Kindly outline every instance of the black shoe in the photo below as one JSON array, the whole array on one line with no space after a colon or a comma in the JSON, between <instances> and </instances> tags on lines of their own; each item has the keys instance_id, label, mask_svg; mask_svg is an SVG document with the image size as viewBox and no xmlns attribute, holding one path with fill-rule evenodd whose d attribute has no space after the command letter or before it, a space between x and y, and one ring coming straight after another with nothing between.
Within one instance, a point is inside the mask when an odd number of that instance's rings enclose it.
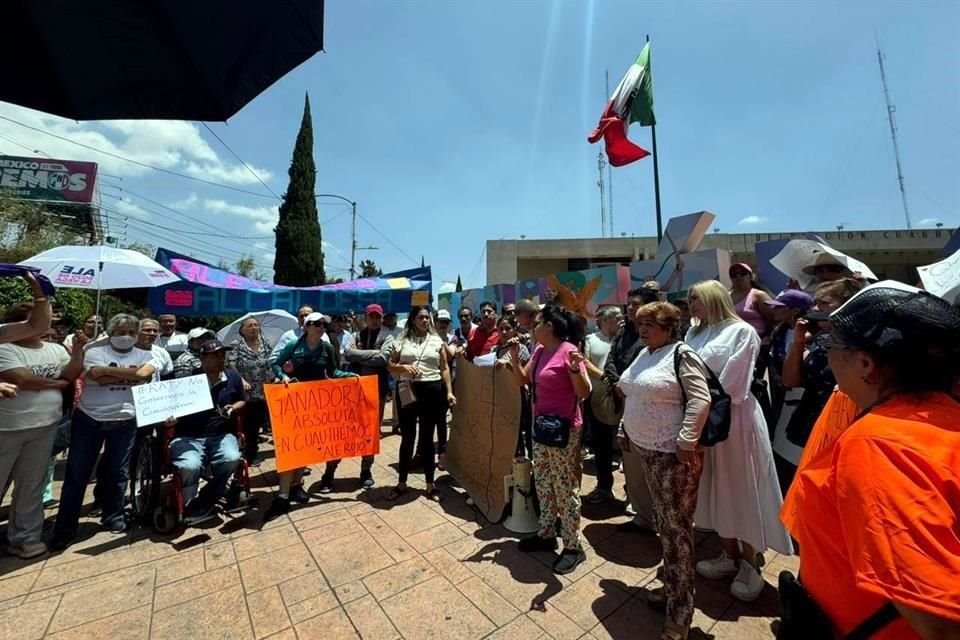
<instances>
[{"instance_id":1,"label":"black shoe","mask_svg":"<svg viewBox=\"0 0 960 640\"><path fill-rule=\"evenodd\" d=\"M553 564L553 569L556 574L562 575L571 573L581 564L586 560L586 553L581 549L564 549L559 557Z\"/></svg>"},{"instance_id":2,"label":"black shoe","mask_svg":"<svg viewBox=\"0 0 960 640\"><path fill-rule=\"evenodd\" d=\"M637 524L633 520L619 524L616 527L617 531L623 533L628 533L648 535L656 535L655 531Z\"/></svg>"},{"instance_id":3,"label":"black shoe","mask_svg":"<svg viewBox=\"0 0 960 640\"><path fill-rule=\"evenodd\" d=\"M47 546L49 551L62 551L66 549L75 542L76 533L66 533L60 532L55 534Z\"/></svg>"},{"instance_id":4,"label":"black shoe","mask_svg":"<svg viewBox=\"0 0 960 640\"><path fill-rule=\"evenodd\" d=\"M51 499L46 501L42 505L44 509L51 509L59 505L59 501L55 499Z\"/></svg>"},{"instance_id":5,"label":"black shoe","mask_svg":"<svg viewBox=\"0 0 960 640\"><path fill-rule=\"evenodd\" d=\"M307 467L305 468L304 468L301 475L305 477L306 476L310 476L312 473L312 469L308 467Z\"/></svg>"},{"instance_id":6,"label":"black shoe","mask_svg":"<svg viewBox=\"0 0 960 640\"><path fill-rule=\"evenodd\" d=\"M290 488L289 500L296 503L305 504L310 501L310 496L304 489L302 485L296 485Z\"/></svg>"},{"instance_id":7,"label":"black shoe","mask_svg":"<svg viewBox=\"0 0 960 640\"><path fill-rule=\"evenodd\" d=\"M96 518L101 516L102 510L100 506L95 502L91 507L87 514L88 517L92 518Z\"/></svg>"},{"instance_id":8,"label":"black shoe","mask_svg":"<svg viewBox=\"0 0 960 640\"><path fill-rule=\"evenodd\" d=\"M375 482L370 471L361 471L360 478L361 484L364 489L368 489L372 488L375 484Z\"/></svg>"},{"instance_id":9,"label":"black shoe","mask_svg":"<svg viewBox=\"0 0 960 640\"><path fill-rule=\"evenodd\" d=\"M318 490L320 494L330 494L333 490L333 484L334 478L333 474L329 473L325 473L322 477L320 482L320 486Z\"/></svg>"},{"instance_id":10,"label":"black shoe","mask_svg":"<svg viewBox=\"0 0 960 640\"><path fill-rule=\"evenodd\" d=\"M283 498L278 496L273 501L268 509L263 516L263 523L266 523L276 519L288 513L290 508L290 502L288 498Z\"/></svg>"},{"instance_id":11,"label":"black shoe","mask_svg":"<svg viewBox=\"0 0 960 640\"><path fill-rule=\"evenodd\" d=\"M548 551L553 551L559 546L556 537L549 538L545 538L535 534L531 536L521 539L518 544L518 548L523 552Z\"/></svg>"}]
</instances>

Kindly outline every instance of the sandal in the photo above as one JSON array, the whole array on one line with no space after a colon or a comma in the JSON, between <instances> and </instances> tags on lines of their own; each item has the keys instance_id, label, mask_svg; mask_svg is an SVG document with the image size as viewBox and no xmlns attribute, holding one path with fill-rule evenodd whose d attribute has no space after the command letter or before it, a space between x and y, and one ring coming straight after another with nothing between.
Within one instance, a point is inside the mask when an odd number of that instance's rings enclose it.
<instances>
[{"instance_id":1,"label":"sandal","mask_svg":"<svg viewBox=\"0 0 960 640\"><path fill-rule=\"evenodd\" d=\"M402 488L398 486L393 488L387 496L387 501L394 501L401 497L401 496L405 494L410 490L407 488Z\"/></svg>"},{"instance_id":2,"label":"sandal","mask_svg":"<svg viewBox=\"0 0 960 640\"><path fill-rule=\"evenodd\" d=\"M434 502L439 503L444 499L435 488L424 492L424 497L428 500Z\"/></svg>"}]
</instances>

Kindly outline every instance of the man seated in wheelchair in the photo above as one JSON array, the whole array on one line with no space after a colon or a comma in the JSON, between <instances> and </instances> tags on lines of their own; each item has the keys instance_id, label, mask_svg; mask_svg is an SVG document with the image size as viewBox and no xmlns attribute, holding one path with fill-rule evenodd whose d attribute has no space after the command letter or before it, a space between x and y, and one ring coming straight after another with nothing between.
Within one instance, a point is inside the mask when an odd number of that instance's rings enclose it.
<instances>
[{"instance_id":1,"label":"man seated in wheelchair","mask_svg":"<svg viewBox=\"0 0 960 640\"><path fill-rule=\"evenodd\" d=\"M226 351L232 349L218 340L209 340L200 347L199 354L201 369L209 384L213 405L212 409L179 418L169 418L166 422L167 426L175 426L175 435L170 445L172 462L182 478L185 518L188 522L206 518L211 514L226 488L241 459L239 444L235 435L237 414L245 405L242 378L235 370L225 368ZM197 495L201 471L208 463L212 468L212 479Z\"/></svg>"}]
</instances>

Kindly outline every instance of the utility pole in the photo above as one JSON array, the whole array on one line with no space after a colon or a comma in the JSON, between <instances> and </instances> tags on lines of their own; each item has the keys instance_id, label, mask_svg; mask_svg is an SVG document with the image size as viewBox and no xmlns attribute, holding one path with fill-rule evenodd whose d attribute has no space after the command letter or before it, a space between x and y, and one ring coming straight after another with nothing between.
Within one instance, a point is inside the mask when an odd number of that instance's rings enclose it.
<instances>
[{"instance_id":1,"label":"utility pole","mask_svg":"<svg viewBox=\"0 0 960 640\"><path fill-rule=\"evenodd\" d=\"M899 151L897 136L897 128L895 120L895 113L896 109L891 100L885 73L884 62L884 56L880 48L879 41L877 38L877 52L880 71L886 105L894 152L897 171L897 175L907 227L908 230L912 228L911 218L909 210Z\"/></svg>"},{"instance_id":2,"label":"utility pole","mask_svg":"<svg viewBox=\"0 0 960 640\"><path fill-rule=\"evenodd\" d=\"M607 167L607 191L608 205L609 237L614 237L614 226L613 203L613 193L612 166L608 164ZM609 83L609 71L605 69L605 82L606 96L610 96Z\"/></svg>"},{"instance_id":3,"label":"utility pole","mask_svg":"<svg viewBox=\"0 0 960 640\"><path fill-rule=\"evenodd\" d=\"M598 153L598 172L599 178L597 184L599 189L600 199L601 229L601 237L605 237L606 233L606 222L605 199L604 174L604 168L606 164L604 158L602 151Z\"/></svg>"},{"instance_id":4,"label":"utility pole","mask_svg":"<svg viewBox=\"0 0 960 640\"><path fill-rule=\"evenodd\" d=\"M351 251L350 274L350 279L351 281L356 279L355 259L357 250L356 229L356 203L352 201L351 206L352 210L351 239Z\"/></svg>"}]
</instances>

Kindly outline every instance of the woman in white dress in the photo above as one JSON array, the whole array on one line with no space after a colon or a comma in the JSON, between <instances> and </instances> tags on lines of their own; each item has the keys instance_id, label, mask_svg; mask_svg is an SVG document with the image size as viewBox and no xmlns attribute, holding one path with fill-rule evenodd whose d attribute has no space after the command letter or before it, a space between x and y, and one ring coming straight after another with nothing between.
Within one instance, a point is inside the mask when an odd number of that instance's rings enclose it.
<instances>
[{"instance_id":1,"label":"woman in white dress","mask_svg":"<svg viewBox=\"0 0 960 640\"><path fill-rule=\"evenodd\" d=\"M761 410L750 389L755 364L760 348L760 340L752 327L737 316L730 294L718 281L703 281L692 286L688 298L692 315L698 322L687 334L687 344L696 351L717 376L732 400L730 433L727 440L706 449L695 520L698 526L714 530L720 535L723 550L718 558L697 562L696 569L701 576L711 579L735 577L730 589L732 595L743 601L753 601L763 590L764 582L759 573L757 554L769 548L785 554L793 554L791 539L779 520L782 501L766 424Z\"/></svg>"}]
</instances>

